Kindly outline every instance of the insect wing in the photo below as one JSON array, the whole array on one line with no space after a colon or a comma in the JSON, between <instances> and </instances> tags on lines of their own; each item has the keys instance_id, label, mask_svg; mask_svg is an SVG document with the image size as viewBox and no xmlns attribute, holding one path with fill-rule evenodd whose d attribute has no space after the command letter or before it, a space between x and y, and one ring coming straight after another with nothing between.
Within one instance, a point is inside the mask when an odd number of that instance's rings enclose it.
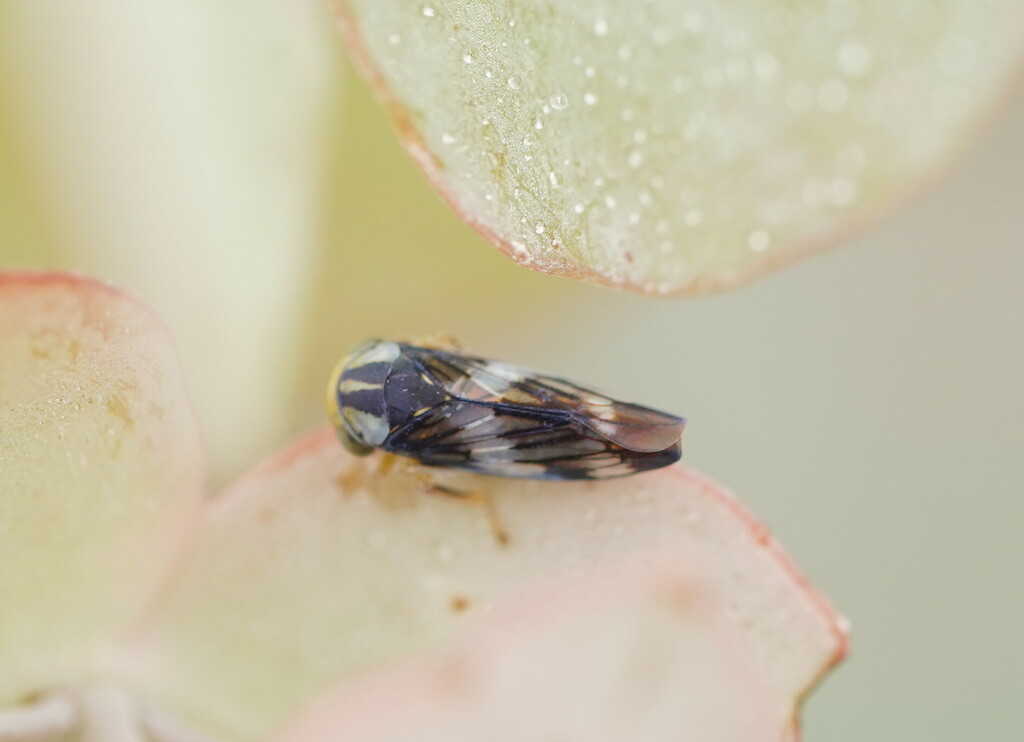
<instances>
[{"instance_id":1,"label":"insect wing","mask_svg":"<svg viewBox=\"0 0 1024 742\"><path fill-rule=\"evenodd\" d=\"M427 464L469 469L495 475L570 479L614 477L663 466L678 459L683 421L673 416L614 400L560 379L535 375L511 365L406 345L403 349L426 377L445 390L448 399L391 434L387 448L414 456Z\"/></svg>"},{"instance_id":2,"label":"insect wing","mask_svg":"<svg viewBox=\"0 0 1024 742\"><path fill-rule=\"evenodd\" d=\"M562 379L538 375L525 379L523 383L536 396L547 396L552 403L571 409L577 422L611 442L629 450L639 452L656 452L670 447L680 439L686 422L681 418L635 404L617 401L592 390L581 387Z\"/></svg>"},{"instance_id":3,"label":"insect wing","mask_svg":"<svg viewBox=\"0 0 1024 742\"><path fill-rule=\"evenodd\" d=\"M638 405L621 402L563 379L538 374L512 365L448 353L428 351L419 359L427 372L453 396L463 399L526 409L567 412L579 424L621 447L637 452L655 452L670 447L681 437L686 422L682 418Z\"/></svg>"},{"instance_id":4,"label":"insect wing","mask_svg":"<svg viewBox=\"0 0 1024 742\"><path fill-rule=\"evenodd\" d=\"M623 449L577 426L570 415L528 414L519 409L495 407L454 399L426 413L404 429L396 431L388 442L389 447L415 457L425 464L470 470L497 476L562 479L591 479L620 476L671 463L679 458L679 446L653 454L641 454Z\"/></svg>"}]
</instances>

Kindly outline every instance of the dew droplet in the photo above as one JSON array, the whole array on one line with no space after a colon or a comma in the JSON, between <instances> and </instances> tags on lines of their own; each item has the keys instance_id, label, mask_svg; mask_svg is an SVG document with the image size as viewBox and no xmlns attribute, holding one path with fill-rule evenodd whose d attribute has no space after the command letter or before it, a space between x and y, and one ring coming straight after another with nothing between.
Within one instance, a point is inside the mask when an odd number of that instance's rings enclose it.
<instances>
[{"instance_id":1,"label":"dew droplet","mask_svg":"<svg viewBox=\"0 0 1024 742\"><path fill-rule=\"evenodd\" d=\"M599 17L595 20L593 29L595 34L602 37L607 35L609 28L607 21L603 17Z\"/></svg>"},{"instance_id":2,"label":"dew droplet","mask_svg":"<svg viewBox=\"0 0 1024 742\"><path fill-rule=\"evenodd\" d=\"M556 110L563 110L568 107L569 101L567 95L561 92L559 92L552 95L549 101L552 108Z\"/></svg>"},{"instance_id":3,"label":"dew droplet","mask_svg":"<svg viewBox=\"0 0 1024 742\"><path fill-rule=\"evenodd\" d=\"M426 17L435 17L435 12L434 8L428 5L424 5L422 8L422 15Z\"/></svg>"},{"instance_id":4,"label":"dew droplet","mask_svg":"<svg viewBox=\"0 0 1024 742\"><path fill-rule=\"evenodd\" d=\"M755 57L753 65L755 76L762 80L771 80L775 78L778 72L779 64L777 59L772 53L764 52Z\"/></svg>"},{"instance_id":5,"label":"dew droplet","mask_svg":"<svg viewBox=\"0 0 1024 742\"><path fill-rule=\"evenodd\" d=\"M765 230L753 230L748 236L748 244L750 248L756 252L763 252L769 248L771 241L771 237Z\"/></svg>"},{"instance_id":6,"label":"dew droplet","mask_svg":"<svg viewBox=\"0 0 1024 742\"><path fill-rule=\"evenodd\" d=\"M698 11L694 10L684 14L682 20L684 29L692 34L700 33L704 28L704 19L702 14Z\"/></svg>"},{"instance_id":7,"label":"dew droplet","mask_svg":"<svg viewBox=\"0 0 1024 742\"><path fill-rule=\"evenodd\" d=\"M849 180L844 178L836 178L831 183L829 187L829 192L832 203L838 206L848 206L855 200L857 189L856 184Z\"/></svg>"},{"instance_id":8,"label":"dew droplet","mask_svg":"<svg viewBox=\"0 0 1024 742\"><path fill-rule=\"evenodd\" d=\"M837 154L837 167L840 173L847 176L855 175L861 172L866 162L866 156L862 148L856 145L849 145Z\"/></svg>"},{"instance_id":9,"label":"dew droplet","mask_svg":"<svg viewBox=\"0 0 1024 742\"><path fill-rule=\"evenodd\" d=\"M520 88L522 80L518 75L511 75L507 80L508 87L514 90L518 90Z\"/></svg>"},{"instance_id":10,"label":"dew droplet","mask_svg":"<svg viewBox=\"0 0 1024 742\"><path fill-rule=\"evenodd\" d=\"M730 82L737 83L743 81L747 75L747 63L745 59L741 58L735 58L727 61L725 67L725 73L726 77Z\"/></svg>"},{"instance_id":11,"label":"dew droplet","mask_svg":"<svg viewBox=\"0 0 1024 742\"><path fill-rule=\"evenodd\" d=\"M840 47L837 54L837 62L840 69L844 74L850 77L860 77L867 73L872 63L872 54L870 49L859 42L851 41L846 41Z\"/></svg>"},{"instance_id":12,"label":"dew droplet","mask_svg":"<svg viewBox=\"0 0 1024 742\"><path fill-rule=\"evenodd\" d=\"M595 105L598 100L597 96L593 93L588 91L583 95L584 102L588 105Z\"/></svg>"}]
</instances>

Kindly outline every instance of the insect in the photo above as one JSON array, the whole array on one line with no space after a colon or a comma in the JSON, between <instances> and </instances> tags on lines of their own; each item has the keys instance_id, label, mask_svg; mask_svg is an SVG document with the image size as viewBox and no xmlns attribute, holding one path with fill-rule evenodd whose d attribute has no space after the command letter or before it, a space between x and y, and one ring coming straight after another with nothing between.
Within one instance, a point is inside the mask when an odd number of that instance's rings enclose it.
<instances>
[{"instance_id":1,"label":"insect","mask_svg":"<svg viewBox=\"0 0 1024 742\"><path fill-rule=\"evenodd\" d=\"M589 480L620 477L672 464L680 458L684 419L638 405L617 401L573 383L499 362L463 355L449 350L374 339L360 346L338 364L328 387L328 412L346 449L363 456L377 449L412 458L424 465L466 470L494 476L558 480Z\"/></svg>"}]
</instances>

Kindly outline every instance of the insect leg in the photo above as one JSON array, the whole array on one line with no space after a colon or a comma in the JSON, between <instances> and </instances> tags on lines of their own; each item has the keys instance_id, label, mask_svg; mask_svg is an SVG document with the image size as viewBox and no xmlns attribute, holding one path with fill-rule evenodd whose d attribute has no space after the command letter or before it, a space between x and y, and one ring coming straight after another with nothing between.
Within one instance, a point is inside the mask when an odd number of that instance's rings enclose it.
<instances>
[{"instance_id":1,"label":"insect leg","mask_svg":"<svg viewBox=\"0 0 1024 742\"><path fill-rule=\"evenodd\" d=\"M377 468L376 473L378 477L387 475L394 467L400 457L392 453L385 451L381 451Z\"/></svg>"},{"instance_id":2,"label":"insect leg","mask_svg":"<svg viewBox=\"0 0 1024 742\"><path fill-rule=\"evenodd\" d=\"M367 472L364 459L357 459L348 463L337 476L336 481L338 486L343 493L350 493L365 487L367 479Z\"/></svg>"},{"instance_id":3,"label":"insect leg","mask_svg":"<svg viewBox=\"0 0 1024 742\"><path fill-rule=\"evenodd\" d=\"M378 478L387 475L394 467L400 458L389 452L381 451L377 459L377 466L372 469L368 465L368 461L361 457L348 463L337 477L338 484L343 492L351 492L357 490L366 489L371 478Z\"/></svg>"},{"instance_id":4,"label":"insect leg","mask_svg":"<svg viewBox=\"0 0 1024 742\"><path fill-rule=\"evenodd\" d=\"M482 507L487 518L493 535L497 543L502 546L508 545L510 541L509 535L494 506L492 497L486 492L481 490L461 490L436 483L427 472L417 472L416 475L424 486L430 493L458 499L466 502L478 504Z\"/></svg>"}]
</instances>

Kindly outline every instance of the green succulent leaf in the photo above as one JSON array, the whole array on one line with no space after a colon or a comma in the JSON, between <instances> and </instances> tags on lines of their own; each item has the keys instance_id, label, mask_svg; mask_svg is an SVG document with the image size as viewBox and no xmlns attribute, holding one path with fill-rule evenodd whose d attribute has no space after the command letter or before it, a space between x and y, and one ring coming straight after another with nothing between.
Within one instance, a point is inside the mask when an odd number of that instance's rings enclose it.
<instances>
[{"instance_id":1,"label":"green succulent leaf","mask_svg":"<svg viewBox=\"0 0 1024 742\"><path fill-rule=\"evenodd\" d=\"M63 687L93 675L110 660L114 645L134 626L159 590L162 579L179 553L200 507L204 464L197 422L185 391L173 345L162 323L138 301L96 282L64 274L0 273L0 709L42 689Z\"/></svg>"},{"instance_id":2,"label":"green succulent leaf","mask_svg":"<svg viewBox=\"0 0 1024 742\"><path fill-rule=\"evenodd\" d=\"M382 96L390 103L407 146L442 194L462 216L511 257L536 269L652 293L699 291L732 285L832 241L870 220L937 173L992 107L1020 59L1024 33L1024 7L1017 0L795 1L790 2L685 0L538 0L528 3L505 0L335 0L343 30Z\"/></svg>"}]
</instances>

